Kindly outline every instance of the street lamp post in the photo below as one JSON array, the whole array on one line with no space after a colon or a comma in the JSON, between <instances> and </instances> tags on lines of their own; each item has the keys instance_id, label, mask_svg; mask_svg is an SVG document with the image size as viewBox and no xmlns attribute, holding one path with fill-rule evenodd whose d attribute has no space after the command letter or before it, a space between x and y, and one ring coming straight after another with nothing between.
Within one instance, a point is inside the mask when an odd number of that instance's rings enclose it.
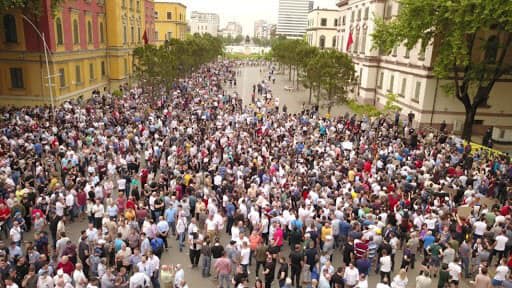
<instances>
[{"instance_id":1,"label":"street lamp post","mask_svg":"<svg viewBox=\"0 0 512 288\"><path fill-rule=\"evenodd\" d=\"M22 18L30 24L36 32L43 42L45 59L47 74L47 76L49 91L51 105L52 115L53 120L55 117L53 91L53 87L51 78L54 76L50 75L50 70L48 58L48 54L51 53L48 46L43 33L39 30L31 20L24 15L22 15Z\"/></svg>"}]
</instances>

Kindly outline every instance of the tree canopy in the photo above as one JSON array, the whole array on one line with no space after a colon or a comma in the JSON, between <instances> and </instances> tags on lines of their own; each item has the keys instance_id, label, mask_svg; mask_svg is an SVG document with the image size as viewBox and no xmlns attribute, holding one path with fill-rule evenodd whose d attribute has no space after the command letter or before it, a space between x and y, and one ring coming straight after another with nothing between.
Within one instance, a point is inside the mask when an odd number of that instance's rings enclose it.
<instances>
[{"instance_id":1,"label":"tree canopy","mask_svg":"<svg viewBox=\"0 0 512 288\"><path fill-rule=\"evenodd\" d=\"M11 9L22 9L23 13L29 15L29 14L38 15L42 12L43 5L42 0L0 0L0 14ZM54 12L65 0L51 0L51 8Z\"/></svg>"},{"instance_id":2,"label":"tree canopy","mask_svg":"<svg viewBox=\"0 0 512 288\"><path fill-rule=\"evenodd\" d=\"M296 78L300 79L305 87L310 89L310 98L309 102L311 103L312 92L315 90L316 94L317 105L321 101L322 91L325 91L325 98L329 111L333 104L346 101L347 92L355 76L355 71L353 63L347 54L334 50L320 50L319 48L310 46L302 39L285 39L279 38L272 42L272 54L275 60L284 65L289 67L290 79L291 81L292 67L296 70Z\"/></svg>"},{"instance_id":3,"label":"tree canopy","mask_svg":"<svg viewBox=\"0 0 512 288\"><path fill-rule=\"evenodd\" d=\"M147 86L154 87L164 86L170 88L176 79L187 75L204 64L213 61L223 53L223 44L221 39L207 34L201 35L195 34L187 37L185 40L173 39L160 46L148 45L134 49L135 65L135 75L142 83L146 83Z\"/></svg>"},{"instance_id":4,"label":"tree canopy","mask_svg":"<svg viewBox=\"0 0 512 288\"><path fill-rule=\"evenodd\" d=\"M391 20L377 19L375 32L372 36L376 47L386 52L403 43L409 50L419 43L423 50L429 45L433 45L434 74L441 79L451 79L450 84L444 88L450 94L454 95L464 106L466 113L466 117L463 130L463 138L470 140L472 132L472 127L477 109L486 103L497 80L505 75L511 73L512 13L512 1L506 0L421 0L400 0L400 9L398 15Z\"/></svg>"}]
</instances>

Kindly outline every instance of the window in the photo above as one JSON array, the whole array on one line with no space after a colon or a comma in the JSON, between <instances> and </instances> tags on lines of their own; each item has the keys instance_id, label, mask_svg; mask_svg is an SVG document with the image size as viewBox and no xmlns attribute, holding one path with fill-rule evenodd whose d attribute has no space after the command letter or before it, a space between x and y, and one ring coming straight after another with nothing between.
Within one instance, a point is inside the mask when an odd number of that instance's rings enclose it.
<instances>
[{"instance_id":1,"label":"window","mask_svg":"<svg viewBox=\"0 0 512 288\"><path fill-rule=\"evenodd\" d=\"M11 86L11 88L16 89L20 89L24 88L23 73L23 72L22 68L10 68Z\"/></svg>"},{"instance_id":2,"label":"window","mask_svg":"<svg viewBox=\"0 0 512 288\"><path fill-rule=\"evenodd\" d=\"M171 40L172 38L172 32L167 32L166 37L165 41L166 40Z\"/></svg>"},{"instance_id":3,"label":"window","mask_svg":"<svg viewBox=\"0 0 512 288\"><path fill-rule=\"evenodd\" d=\"M336 42L337 39L336 38L338 37L334 36L333 35L332 42L332 48L335 48L336 46L337 40Z\"/></svg>"},{"instance_id":4,"label":"window","mask_svg":"<svg viewBox=\"0 0 512 288\"><path fill-rule=\"evenodd\" d=\"M321 24L320 24L322 27L327 26L327 19L325 18L321 18Z\"/></svg>"},{"instance_id":5,"label":"window","mask_svg":"<svg viewBox=\"0 0 512 288\"><path fill-rule=\"evenodd\" d=\"M101 74L102 78L105 77L106 73L105 62L103 61L101 61Z\"/></svg>"},{"instance_id":6,"label":"window","mask_svg":"<svg viewBox=\"0 0 512 288\"><path fill-rule=\"evenodd\" d=\"M100 39L101 43L104 43L105 39L104 38L104 33L103 24L101 21L99 26L100 32Z\"/></svg>"},{"instance_id":7,"label":"window","mask_svg":"<svg viewBox=\"0 0 512 288\"><path fill-rule=\"evenodd\" d=\"M122 60L124 60L124 69L125 75L128 74L128 62L126 58Z\"/></svg>"},{"instance_id":8,"label":"window","mask_svg":"<svg viewBox=\"0 0 512 288\"><path fill-rule=\"evenodd\" d=\"M123 26L123 43L126 44L127 42L127 27L125 26Z\"/></svg>"},{"instance_id":9,"label":"window","mask_svg":"<svg viewBox=\"0 0 512 288\"><path fill-rule=\"evenodd\" d=\"M356 53L358 52L359 42L360 33L361 32L357 31L355 37L353 47L353 52Z\"/></svg>"},{"instance_id":10,"label":"window","mask_svg":"<svg viewBox=\"0 0 512 288\"><path fill-rule=\"evenodd\" d=\"M140 1L136 1L136 8L138 12L140 9Z\"/></svg>"},{"instance_id":11,"label":"window","mask_svg":"<svg viewBox=\"0 0 512 288\"><path fill-rule=\"evenodd\" d=\"M352 11L351 16L351 22L354 22L355 18L355 11Z\"/></svg>"},{"instance_id":12,"label":"window","mask_svg":"<svg viewBox=\"0 0 512 288\"><path fill-rule=\"evenodd\" d=\"M16 20L14 16L10 14L8 14L3 17L4 30L5 36L5 41L8 43L17 43L17 35Z\"/></svg>"},{"instance_id":13,"label":"window","mask_svg":"<svg viewBox=\"0 0 512 288\"><path fill-rule=\"evenodd\" d=\"M334 20L334 26L337 27L338 25L338 20L336 17Z\"/></svg>"},{"instance_id":14,"label":"window","mask_svg":"<svg viewBox=\"0 0 512 288\"><path fill-rule=\"evenodd\" d=\"M89 65L89 75L90 73L89 78L92 80L96 79L94 77L95 72L94 74L94 65L95 64L91 63Z\"/></svg>"},{"instance_id":15,"label":"window","mask_svg":"<svg viewBox=\"0 0 512 288\"><path fill-rule=\"evenodd\" d=\"M167 12L167 20L172 20L172 12Z\"/></svg>"},{"instance_id":16,"label":"window","mask_svg":"<svg viewBox=\"0 0 512 288\"><path fill-rule=\"evenodd\" d=\"M79 20L75 19L73 21L73 43L76 44L74 45L79 44L79 32L78 21Z\"/></svg>"},{"instance_id":17,"label":"window","mask_svg":"<svg viewBox=\"0 0 512 288\"><path fill-rule=\"evenodd\" d=\"M342 25L345 25L346 21L346 19L344 15L342 18Z\"/></svg>"},{"instance_id":18,"label":"window","mask_svg":"<svg viewBox=\"0 0 512 288\"><path fill-rule=\"evenodd\" d=\"M377 87L380 88L382 88L383 81L384 77L384 72L380 72L380 75Z\"/></svg>"},{"instance_id":19,"label":"window","mask_svg":"<svg viewBox=\"0 0 512 288\"><path fill-rule=\"evenodd\" d=\"M392 56L395 57L397 56L397 47L394 47L392 51Z\"/></svg>"},{"instance_id":20,"label":"window","mask_svg":"<svg viewBox=\"0 0 512 288\"><path fill-rule=\"evenodd\" d=\"M321 35L319 39L319 47L320 49L324 49L325 47L325 36L323 35Z\"/></svg>"},{"instance_id":21,"label":"window","mask_svg":"<svg viewBox=\"0 0 512 288\"><path fill-rule=\"evenodd\" d=\"M365 54L366 43L367 33L367 29L364 29L363 32L361 42L360 53Z\"/></svg>"},{"instance_id":22,"label":"window","mask_svg":"<svg viewBox=\"0 0 512 288\"><path fill-rule=\"evenodd\" d=\"M122 7L125 8L126 6L126 0L122 0Z\"/></svg>"},{"instance_id":23,"label":"window","mask_svg":"<svg viewBox=\"0 0 512 288\"><path fill-rule=\"evenodd\" d=\"M91 21L88 21L87 26L88 39L88 43L91 44L92 42L92 25Z\"/></svg>"},{"instance_id":24,"label":"window","mask_svg":"<svg viewBox=\"0 0 512 288\"><path fill-rule=\"evenodd\" d=\"M405 58L407 59L410 58L410 48L409 50L406 46L406 51L404 57Z\"/></svg>"},{"instance_id":25,"label":"window","mask_svg":"<svg viewBox=\"0 0 512 288\"><path fill-rule=\"evenodd\" d=\"M138 33L137 42L139 42L140 44L141 38L141 30L139 26L138 28Z\"/></svg>"},{"instance_id":26,"label":"window","mask_svg":"<svg viewBox=\"0 0 512 288\"><path fill-rule=\"evenodd\" d=\"M418 104L419 100L421 91L421 83L422 82L418 81L417 80L415 88L415 92L413 96L412 101L417 102Z\"/></svg>"},{"instance_id":27,"label":"window","mask_svg":"<svg viewBox=\"0 0 512 288\"><path fill-rule=\"evenodd\" d=\"M154 35L154 39L158 40L159 39L158 36L158 31L155 30Z\"/></svg>"},{"instance_id":28,"label":"window","mask_svg":"<svg viewBox=\"0 0 512 288\"><path fill-rule=\"evenodd\" d=\"M394 75L391 75L390 78L389 86L387 91L391 93L393 93L394 83Z\"/></svg>"},{"instance_id":29,"label":"window","mask_svg":"<svg viewBox=\"0 0 512 288\"><path fill-rule=\"evenodd\" d=\"M362 14L361 9L359 9L357 13L357 19L358 21L361 20L361 12Z\"/></svg>"},{"instance_id":30,"label":"window","mask_svg":"<svg viewBox=\"0 0 512 288\"><path fill-rule=\"evenodd\" d=\"M63 43L63 33L62 22L60 18L56 18L56 35L57 45L62 45Z\"/></svg>"},{"instance_id":31,"label":"window","mask_svg":"<svg viewBox=\"0 0 512 288\"><path fill-rule=\"evenodd\" d=\"M133 0L130 0L130 9L133 9Z\"/></svg>"},{"instance_id":32,"label":"window","mask_svg":"<svg viewBox=\"0 0 512 288\"><path fill-rule=\"evenodd\" d=\"M81 74L80 65L76 65L75 68L75 79L76 85L80 85L81 83Z\"/></svg>"},{"instance_id":33,"label":"window","mask_svg":"<svg viewBox=\"0 0 512 288\"><path fill-rule=\"evenodd\" d=\"M134 28L132 25L130 29L131 31L131 35L130 33L131 37L131 41L132 43L136 42L134 41L135 39Z\"/></svg>"},{"instance_id":34,"label":"window","mask_svg":"<svg viewBox=\"0 0 512 288\"><path fill-rule=\"evenodd\" d=\"M364 16L364 20L367 20L369 17L369 7L366 7L365 9Z\"/></svg>"},{"instance_id":35,"label":"window","mask_svg":"<svg viewBox=\"0 0 512 288\"><path fill-rule=\"evenodd\" d=\"M405 78L403 78L402 81L401 89L399 94L397 95L403 98L404 97L405 97L406 86L407 84L407 79Z\"/></svg>"},{"instance_id":36,"label":"window","mask_svg":"<svg viewBox=\"0 0 512 288\"><path fill-rule=\"evenodd\" d=\"M154 18L157 19L158 19L159 13L158 15L158 11L155 11L154 14Z\"/></svg>"},{"instance_id":37,"label":"window","mask_svg":"<svg viewBox=\"0 0 512 288\"><path fill-rule=\"evenodd\" d=\"M60 88L62 88L66 87L65 71L64 68L60 68L59 71L59 76Z\"/></svg>"}]
</instances>

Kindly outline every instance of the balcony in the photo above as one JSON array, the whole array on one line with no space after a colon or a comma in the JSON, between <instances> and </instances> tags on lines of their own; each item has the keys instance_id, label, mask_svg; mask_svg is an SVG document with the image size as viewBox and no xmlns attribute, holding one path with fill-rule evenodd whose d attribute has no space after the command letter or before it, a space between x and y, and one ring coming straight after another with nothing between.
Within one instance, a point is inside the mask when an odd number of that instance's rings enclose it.
<instances>
[{"instance_id":1,"label":"balcony","mask_svg":"<svg viewBox=\"0 0 512 288\"><path fill-rule=\"evenodd\" d=\"M336 5L337 7L341 7L347 5L348 5L349 0L341 0L337 2Z\"/></svg>"}]
</instances>

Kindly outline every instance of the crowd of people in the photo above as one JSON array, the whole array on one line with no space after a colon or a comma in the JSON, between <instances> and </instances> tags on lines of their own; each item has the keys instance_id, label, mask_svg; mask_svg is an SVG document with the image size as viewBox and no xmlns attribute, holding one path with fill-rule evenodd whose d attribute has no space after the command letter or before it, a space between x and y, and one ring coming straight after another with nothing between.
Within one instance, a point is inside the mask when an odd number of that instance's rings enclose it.
<instances>
[{"instance_id":1,"label":"crowd of people","mask_svg":"<svg viewBox=\"0 0 512 288\"><path fill-rule=\"evenodd\" d=\"M401 121L400 116L371 118L356 115L322 116L315 108L289 113L272 94L273 65L260 62L262 69L269 69L269 78L253 86L252 103L245 103L235 94L223 90L225 85L235 86L242 62L225 61L204 66L189 77L176 82L172 91L159 91L163 97L149 97L142 88L123 87L123 96L117 97L97 90L90 99L69 101L52 111L49 107L3 108L0 112L0 223L4 240L0 244L0 275L2 287L68 288L157 287L189 288L182 263L162 263L161 256L172 246L178 247L177 253L188 253L191 268L220 287L272 287L369 288L369 275L377 274L377 288L432 287L457 287L461 281L469 281L477 288L512 287L512 207L509 202L512 168L508 155L473 150L444 128L439 131L414 129L411 121ZM70 225L82 225L80 235L70 235ZM462 207L471 210L466 214L458 213ZM500 200L489 206L489 199ZM407 279L414 270L415 279Z\"/></svg>"}]
</instances>

